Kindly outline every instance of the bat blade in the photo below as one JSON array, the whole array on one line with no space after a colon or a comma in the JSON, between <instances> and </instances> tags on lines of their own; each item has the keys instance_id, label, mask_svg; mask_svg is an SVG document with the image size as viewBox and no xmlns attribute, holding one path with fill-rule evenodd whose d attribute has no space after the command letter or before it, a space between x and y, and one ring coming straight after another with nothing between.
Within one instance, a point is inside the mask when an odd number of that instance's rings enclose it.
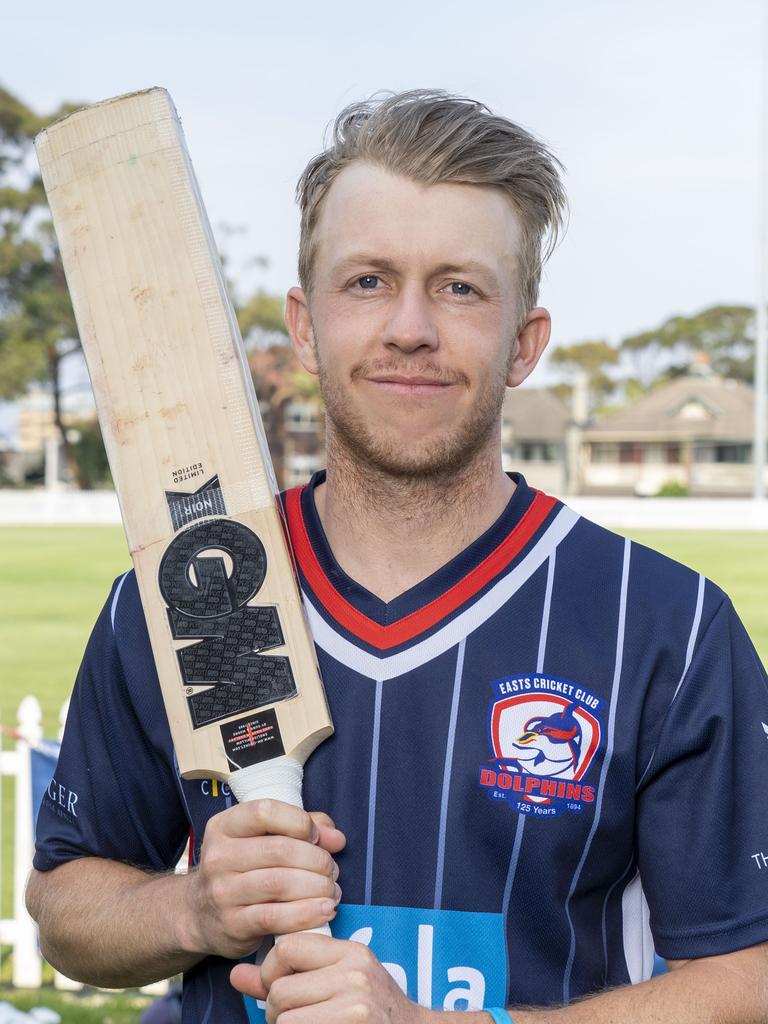
<instances>
[{"instance_id":1,"label":"bat blade","mask_svg":"<svg viewBox=\"0 0 768 1024\"><path fill-rule=\"evenodd\" d=\"M285 791L284 762L301 765L332 728L278 503L277 488L244 349L175 108L166 91L152 88L77 111L44 130L35 142L136 575L180 771L184 777L230 780L261 773L267 792L298 803L295 778ZM240 783L237 799L265 792Z\"/></svg>"}]
</instances>

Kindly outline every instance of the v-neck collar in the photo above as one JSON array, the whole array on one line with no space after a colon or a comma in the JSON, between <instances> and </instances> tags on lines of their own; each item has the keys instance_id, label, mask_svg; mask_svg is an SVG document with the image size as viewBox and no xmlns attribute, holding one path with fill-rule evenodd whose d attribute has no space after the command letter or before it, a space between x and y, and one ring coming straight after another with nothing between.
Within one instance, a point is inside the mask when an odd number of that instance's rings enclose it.
<instances>
[{"instance_id":1,"label":"v-neck collar","mask_svg":"<svg viewBox=\"0 0 768 1024\"><path fill-rule=\"evenodd\" d=\"M315 473L307 485L285 492L285 502L290 534L305 590L344 628L375 648L387 649L413 639L461 607L483 590L517 559L550 520L557 500L529 487L521 473L509 474L517 487L500 516L482 535L428 577L388 602L383 601L345 573L336 560L323 529L314 500L314 489L325 480L325 471Z\"/></svg>"}]
</instances>

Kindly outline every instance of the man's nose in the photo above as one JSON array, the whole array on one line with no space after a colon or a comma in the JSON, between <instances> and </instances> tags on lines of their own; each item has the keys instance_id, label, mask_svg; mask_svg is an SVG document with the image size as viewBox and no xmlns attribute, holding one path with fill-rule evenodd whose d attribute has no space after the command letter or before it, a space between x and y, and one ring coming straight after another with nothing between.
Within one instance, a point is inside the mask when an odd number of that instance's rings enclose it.
<instances>
[{"instance_id":1,"label":"man's nose","mask_svg":"<svg viewBox=\"0 0 768 1024\"><path fill-rule=\"evenodd\" d=\"M432 351L438 347L439 341L437 326L434 321L433 312L429 296L421 285L414 283L403 286L389 308L389 316L384 329L382 340L385 345L395 347L406 352L413 352L421 348Z\"/></svg>"}]
</instances>

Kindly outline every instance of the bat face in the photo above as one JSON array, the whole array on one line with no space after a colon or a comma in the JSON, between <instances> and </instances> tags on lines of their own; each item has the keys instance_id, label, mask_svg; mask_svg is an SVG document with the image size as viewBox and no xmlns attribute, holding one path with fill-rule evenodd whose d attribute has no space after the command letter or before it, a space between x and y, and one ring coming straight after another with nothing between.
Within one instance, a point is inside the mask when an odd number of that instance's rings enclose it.
<instances>
[{"instance_id":1,"label":"bat face","mask_svg":"<svg viewBox=\"0 0 768 1024\"><path fill-rule=\"evenodd\" d=\"M40 133L36 145L137 578L180 770L185 777L229 778L232 770L287 754L302 762L332 728L276 499L277 489L243 347L175 109L166 91L154 88L78 111Z\"/></svg>"},{"instance_id":2,"label":"bat face","mask_svg":"<svg viewBox=\"0 0 768 1024\"><path fill-rule=\"evenodd\" d=\"M288 655L268 653L286 645L278 606L254 602L266 581L269 559L265 546L255 532L241 522L225 518L205 519L178 532L162 555L158 571L158 585L167 609L169 629L174 640L186 642L176 648L180 679L194 730L298 696L298 687ZM261 715L237 720L221 733L231 771L285 753L274 711L264 711ZM194 503L207 510L207 501L198 499Z\"/></svg>"}]
</instances>

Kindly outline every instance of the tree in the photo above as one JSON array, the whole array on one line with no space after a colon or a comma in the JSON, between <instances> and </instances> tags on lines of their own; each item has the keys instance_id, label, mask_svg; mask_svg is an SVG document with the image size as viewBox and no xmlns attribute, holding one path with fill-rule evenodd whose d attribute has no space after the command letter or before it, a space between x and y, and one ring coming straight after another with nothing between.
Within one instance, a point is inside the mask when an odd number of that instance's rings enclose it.
<instances>
[{"instance_id":1,"label":"tree","mask_svg":"<svg viewBox=\"0 0 768 1024\"><path fill-rule=\"evenodd\" d=\"M254 381L271 454L280 483L284 485L282 473L290 448L290 440L286 432L285 409L288 403L294 400L303 401L320 409L322 405L317 378L301 367L292 348L285 343L252 350L249 354L249 365Z\"/></svg>"},{"instance_id":2,"label":"tree","mask_svg":"<svg viewBox=\"0 0 768 1024\"><path fill-rule=\"evenodd\" d=\"M238 303L237 316L243 338L247 340L249 335L256 330L264 333L272 344L277 343L282 339L287 343L287 333L283 317L283 301L282 297L268 293L260 289L243 303Z\"/></svg>"},{"instance_id":3,"label":"tree","mask_svg":"<svg viewBox=\"0 0 768 1024\"><path fill-rule=\"evenodd\" d=\"M72 449L74 457L77 461L80 486L85 489L111 484L111 474L99 424L96 419L74 421L68 425L69 436L76 435L77 440Z\"/></svg>"},{"instance_id":4,"label":"tree","mask_svg":"<svg viewBox=\"0 0 768 1024\"><path fill-rule=\"evenodd\" d=\"M697 353L705 353L714 372L722 376L752 383L754 372L754 310L748 306L717 305L692 315L671 317L655 328L623 339L619 347L632 365L635 378L646 390L658 383L687 372Z\"/></svg>"},{"instance_id":5,"label":"tree","mask_svg":"<svg viewBox=\"0 0 768 1024\"><path fill-rule=\"evenodd\" d=\"M51 121L76 108L76 104L67 103L51 114L39 115L6 89L0 87L0 398L10 399L22 394L34 380L48 384L52 389L55 421L61 437L65 458L74 477L79 483L79 473L62 415L61 390L61 361L79 348L79 340L40 177L34 165L32 143L36 134Z\"/></svg>"},{"instance_id":6,"label":"tree","mask_svg":"<svg viewBox=\"0 0 768 1024\"><path fill-rule=\"evenodd\" d=\"M618 350L603 340L589 340L568 345L555 346L550 355L550 363L553 367L562 369L569 378L573 378L579 370L587 374L590 396L594 405L608 397L616 388L617 382L607 373L607 368L616 365L619 360ZM566 399L572 390L571 385L561 384L556 388L561 398Z\"/></svg>"}]
</instances>

